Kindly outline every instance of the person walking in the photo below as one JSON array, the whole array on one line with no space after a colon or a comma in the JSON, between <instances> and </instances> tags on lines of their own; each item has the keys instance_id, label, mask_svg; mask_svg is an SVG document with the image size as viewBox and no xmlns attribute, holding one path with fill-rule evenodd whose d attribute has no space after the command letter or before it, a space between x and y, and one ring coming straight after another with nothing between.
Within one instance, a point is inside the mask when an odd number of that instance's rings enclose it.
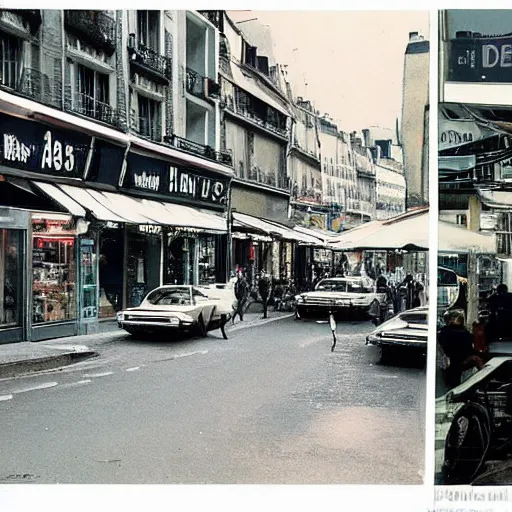
<instances>
[{"instance_id":1,"label":"person walking","mask_svg":"<svg viewBox=\"0 0 512 512\"><path fill-rule=\"evenodd\" d=\"M271 285L269 277L263 271L261 275L258 282L258 289L260 297L262 302L263 308L263 319L268 318L268 301L270 296L271 290Z\"/></svg>"},{"instance_id":2,"label":"person walking","mask_svg":"<svg viewBox=\"0 0 512 512\"><path fill-rule=\"evenodd\" d=\"M238 275L234 285L234 292L236 300L236 307L232 319L232 324L234 324L237 314L242 322L245 308L246 303L249 295L249 286L247 280L242 272L238 272Z\"/></svg>"}]
</instances>

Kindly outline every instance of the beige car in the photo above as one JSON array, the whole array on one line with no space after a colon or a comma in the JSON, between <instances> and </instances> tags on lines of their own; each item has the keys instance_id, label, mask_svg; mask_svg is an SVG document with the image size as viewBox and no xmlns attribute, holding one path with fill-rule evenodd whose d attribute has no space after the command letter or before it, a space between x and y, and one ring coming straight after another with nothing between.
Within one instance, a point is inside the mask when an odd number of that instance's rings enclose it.
<instances>
[{"instance_id":1,"label":"beige car","mask_svg":"<svg viewBox=\"0 0 512 512\"><path fill-rule=\"evenodd\" d=\"M145 336L153 334L171 333L179 331L186 331L205 336L209 330L221 329L225 338L224 326L231 317L232 309L232 302L229 293L223 295L207 288L188 285L167 285L156 288L147 295L138 307L126 309L117 314L117 320L119 327L136 336Z\"/></svg>"}]
</instances>

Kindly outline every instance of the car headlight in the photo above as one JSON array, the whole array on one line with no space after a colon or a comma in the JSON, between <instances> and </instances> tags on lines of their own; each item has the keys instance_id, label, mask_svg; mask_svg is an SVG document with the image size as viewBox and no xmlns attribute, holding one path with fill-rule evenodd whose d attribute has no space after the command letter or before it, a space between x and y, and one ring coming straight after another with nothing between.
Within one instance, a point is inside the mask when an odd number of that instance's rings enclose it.
<instances>
[{"instance_id":1,"label":"car headlight","mask_svg":"<svg viewBox=\"0 0 512 512\"><path fill-rule=\"evenodd\" d=\"M344 299L335 299L335 301L334 301L336 305L340 305L344 303L345 302Z\"/></svg>"},{"instance_id":2,"label":"car headlight","mask_svg":"<svg viewBox=\"0 0 512 512\"><path fill-rule=\"evenodd\" d=\"M295 297L296 302L299 303L304 303L305 301L305 297L301 295L299 295Z\"/></svg>"},{"instance_id":3,"label":"car headlight","mask_svg":"<svg viewBox=\"0 0 512 512\"><path fill-rule=\"evenodd\" d=\"M180 323L180 319L177 317L170 317L169 319L169 323L172 325L179 325Z\"/></svg>"},{"instance_id":4,"label":"car headlight","mask_svg":"<svg viewBox=\"0 0 512 512\"><path fill-rule=\"evenodd\" d=\"M122 322L124 319L124 313L122 312L118 312L116 315L116 319L118 322Z\"/></svg>"},{"instance_id":5,"label":"car headlight","mask_svg":"<svg viewBox=\"0 0 512 512\"><path fill-rule=\"evenodd\" d=\"M373 343L371 342L377 342L380 338L380 333L370 333L366 338L367 342Z\"/></svg>"}]
</instances>

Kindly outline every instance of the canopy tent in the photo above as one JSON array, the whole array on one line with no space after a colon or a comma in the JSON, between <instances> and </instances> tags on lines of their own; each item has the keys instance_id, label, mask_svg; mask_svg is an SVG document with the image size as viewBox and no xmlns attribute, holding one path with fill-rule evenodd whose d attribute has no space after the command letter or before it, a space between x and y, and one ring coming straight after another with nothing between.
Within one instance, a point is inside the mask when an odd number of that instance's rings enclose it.
<instances>
[{"instance_id":1,"label":"canopy tent","mask_svg":"<svg viewBox=\"0 0 512 512\"><path fill-rule=\"evenodd\" d=\"M367 224L365 230L362 226L358 232L347 232L338 243L333 244L336 249L341 250L400 250L425 251L429 249L429 219L428 210L421 210L416 212L412 212L384 221L375 221ZM472 250L480 253L491 254L496 254L495 237L474 232L444 221L438 221L439 252L464 254Z\"/></svg>"}]
</instances>

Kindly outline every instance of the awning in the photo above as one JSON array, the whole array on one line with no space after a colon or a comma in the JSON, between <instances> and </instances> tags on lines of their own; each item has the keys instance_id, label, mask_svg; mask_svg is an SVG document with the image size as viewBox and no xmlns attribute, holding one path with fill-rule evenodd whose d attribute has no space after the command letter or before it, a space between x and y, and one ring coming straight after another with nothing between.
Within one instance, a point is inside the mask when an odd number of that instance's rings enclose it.
<instances>
[{"instance_id":1,"label":"awning","mask_svg":"<svg viewBox=\"0 0 512 512\"><path fill-rule=\"evenodd\" d=\"M41 184L46 188L45 192L75 215L84 217L87 209L97 220L140 225L150 224L155 225L162 225L180 228L188 228L219 233L227 233L227 219L221 216L197 210L191 207L153 200L141 199L121 194L68 185L57 185ZM80 214L76 208L73 212L67 205L72 206L77 204L81 209Z\"/></svg>"},{"instance_id":2,"label":"awning","mask_svg":"<svg viewBox=\"0 0 512 512\"><path fill-rule=\"evenodd\" d=\"M236 85L250 94L258 98L283 114L289 117L292 115L287 110L263 90L262 86L258 85L256 81L248 72L244 72L235 62L231 62L231 68L233 79Z\"/></svg>"},{"instance_id":3,"label":"awning","mask_svg":"<svg viewBox=\"0 0 512 512\"><path fill-rule=\"evenodd\" d=\"M273 221L264 220L248 215L236 212L233 213L234 222L233 231L236 231L237 227L242 228L247 227L272 236L286 240L296 241L307 245L322 246L322 242L317 238L299 232Z\"/></svg>"},{"instance_id":4,"label":"awning","mask_svg":"<svg viewBox=\"0 0 512 512\"><path fill-rule=\"evenodd\" d=\"M480 199L482 203L489 207L497 209L512 209L512 195L509 191L501 190L492 190L478 189L477 192Z\"/></svg>"},{"instance_id":5,"label":"awning","mask_svg":"<svg viewBox=\"0 0 512 512\"><path fill-rule=\"evenodd\" d=\"M73 215L79 217L85 217L86 213L85 209L81 205L75 201L54 185L44 182L32 181L33 184L44 193L59 204L66 210Z\"/></svg>"}]
</instances>

